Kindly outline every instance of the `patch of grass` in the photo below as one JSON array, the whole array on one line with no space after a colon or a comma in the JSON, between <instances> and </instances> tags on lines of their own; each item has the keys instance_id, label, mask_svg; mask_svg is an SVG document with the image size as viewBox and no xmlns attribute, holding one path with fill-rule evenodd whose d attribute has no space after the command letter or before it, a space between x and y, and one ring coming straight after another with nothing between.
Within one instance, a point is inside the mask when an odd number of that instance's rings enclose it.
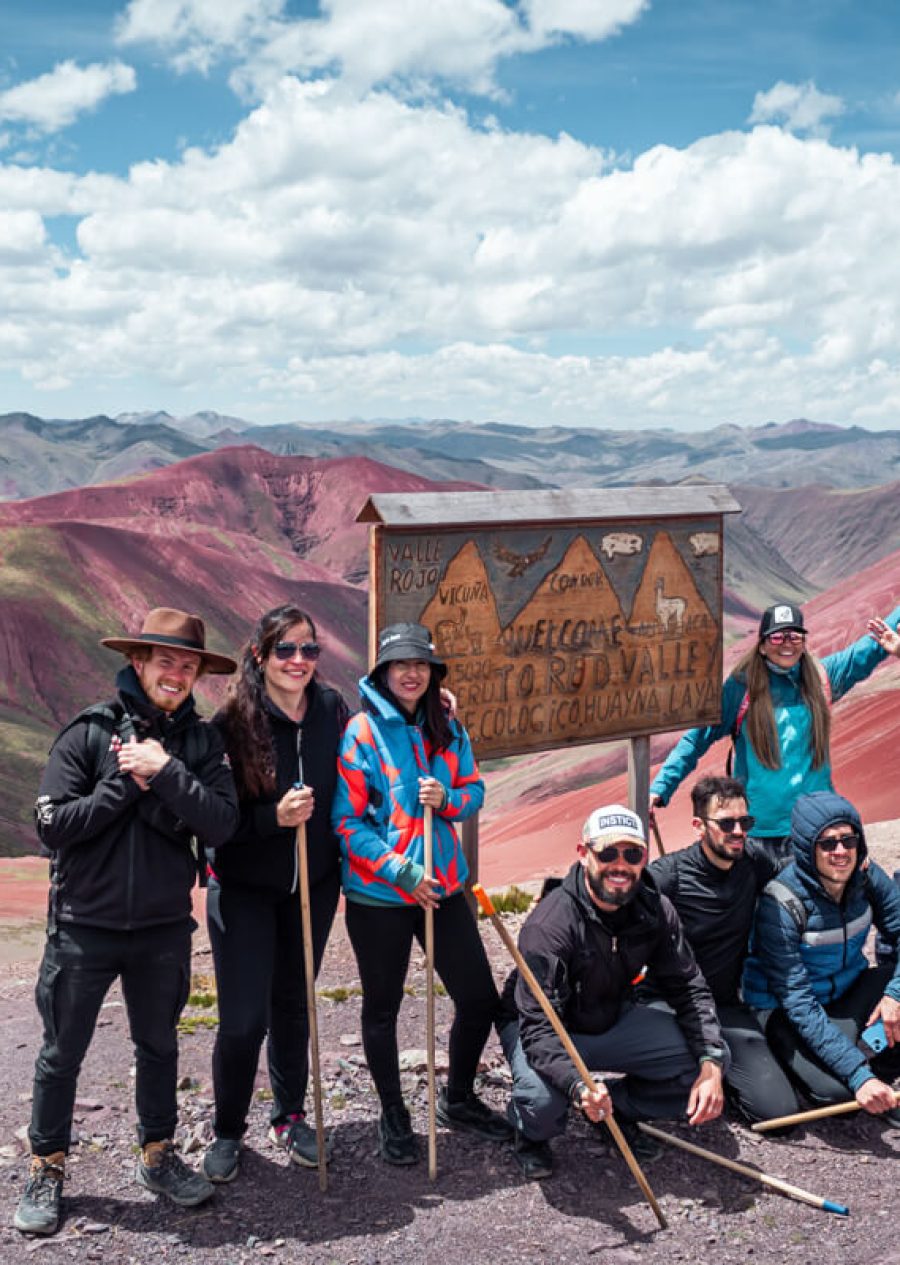
<instances>
[{"instance_id":1,"label":"patch of grass","mask_svg":"<svg viewBox=\"0 0 900 1265\"><path fill-rule=\"evenodd\" d=\"M198 1015L183 1016L178 1024L178 1032L185 1035L191 1035L200 1029L215 1029L218 1025L218 1015L210 1015L202 1014Z\"/></svg>"},{"instance_id":2,"label":"patch of grass","mask_svg":"<svg viewBox=\"0 0 900 1265\"><path fill-rule=\"evenodd\" d=\"M192 992L189 996L187 1003L188 1006L199 1008L212 1008L217 1006L217 996L215 992Z\"/></svg>"},{"instance_id":3,"label":"patch of grass","mask_svg":"<svg viewBox=\"0 0 900 1265\"><path fill-rule=\"evenodd\" d=\"M323 988L317 990L317 996L338 1003L342 1003L348 1000L352 997L362 996L362 987L356 986L336 986Z\"/></svg>"},{"instance_id":4,"label":"patch of grass","mask_svg":"<svg viewBox=\"0 0 900 1265\"><path fill-rule=\"evenodd\" d=\"M347 1104L347 1100L345 1095L339 1092L331 1095L329 1103L332 1108L336 1110L341 1110L345 1108Z\"/></svg>"},{"instance_id":5,"label":"patch of grass","mask_svg":"<svg viewBox=\"0 0 900 1265\"><path fill-rule=\"evenodd\" d=\"M274 1098L274 1093L269 1087L262 1087L258 1089L257 1088L255 1096L258 1101L263 1102L271 1102Z\"/></svg>"},{"instance_id":6,"label":"patch of grass","mask_svg":"<svg viewBox=\"0 0 900 1265\"><path fill-rule=\"evenodd\" d=\"M507 913L518 914L526 912L531 906L534 900L533 896L517 886L513 885L503 892L489 894L497 914ZM485 916L479 908L479 917Z\"/></svg>"}]
</instances>

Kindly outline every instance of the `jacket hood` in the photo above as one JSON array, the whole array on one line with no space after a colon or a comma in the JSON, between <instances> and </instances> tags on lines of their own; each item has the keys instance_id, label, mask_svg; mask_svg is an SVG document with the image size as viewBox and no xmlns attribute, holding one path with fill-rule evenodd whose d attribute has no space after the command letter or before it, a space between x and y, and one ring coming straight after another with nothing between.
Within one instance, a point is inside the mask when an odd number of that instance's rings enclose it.
<instances>
[{"instance_id":1,"label":"jacket hood","mask_svg":"<svg viewBox=\"0 0 900 1265\"><path fill-rule=\"evenodd\" d=\"M796 867L807 877L820 884L821 880L816 867L814 853L816 840L825 828L842 823L850 824L860 837L860 844L857 850L856 866L853 873L857 874L867 857L867 847L861 819L857 810L848 800L832 791L819 791L800 796L795 803L791 818L792 831L791 835Z\"/></svg>"}]
</instances>

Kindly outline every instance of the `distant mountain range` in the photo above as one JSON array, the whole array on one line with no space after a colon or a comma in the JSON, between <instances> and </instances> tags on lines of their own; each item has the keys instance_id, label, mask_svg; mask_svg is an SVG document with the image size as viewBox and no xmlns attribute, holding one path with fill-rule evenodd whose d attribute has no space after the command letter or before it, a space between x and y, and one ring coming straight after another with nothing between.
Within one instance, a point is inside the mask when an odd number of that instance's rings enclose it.
<instances>
[{"instance_id":1,"label":"distant mountain range","mask_svg":"<svg viewBox=\"0 0 900 1265\"><path fill-rule=\"evenodd\" d=\"M134 624L150 605L174 605L204 613L213 649L235 651L262 610L287 598L307 605L319 623L328 652L320 670L352 699L365 656L367 532L354 518L369 494L473 487L592 486L708 480L729 482L745 513L726 518L725 593L727 656L757 620L761 607L778 596L805 602L826 587L809 609L828 611L828 626L859 636L868 614L891 608L900 585L900 487L882 482L900 472L900 433L872 433L800 422L748 430L726 426L699 436L664 432L601 432L418 421L250 428L239 420L201 412L188 420L144 413L64 422L10 413L0 421L0 595L0 854L34 849L30 807L50 741L60 725L86 703L109 695L119 659L97 645L98 637ZM622 761L610 748L584 749L539 759L546 794L597 781ZM879 686L871 702L896 749L900 710L887 708ZM491 802L504 805L521 776L512 766L496 776ZM204 710L214 707L222 684L201 682ZM808 484L813 469L829 487Z\"/></svg>"},{"instance_id":2,"label":"distant mountain range","mask_svg":"<svg viewBox=\"0 0 900 1265\"><path fill-rule=\"evenodd\" d=\"M608 486L703 479L713 482L790 489L817 484L845 490L900 480L900 431L874 432L801 420L747 428L726 424L707 431L577 429L562 427L529 428L498 423L480 424L444 419L260 426L207 411L179 419L157 412L72 420L44 420L21 412L0 416L0 497L8 499L31 497L147 472L199 453L249 443L280 455L326 458L361 456L438 480L463 480L493 487L564 486Z\"/></svg>"}]
</instances>

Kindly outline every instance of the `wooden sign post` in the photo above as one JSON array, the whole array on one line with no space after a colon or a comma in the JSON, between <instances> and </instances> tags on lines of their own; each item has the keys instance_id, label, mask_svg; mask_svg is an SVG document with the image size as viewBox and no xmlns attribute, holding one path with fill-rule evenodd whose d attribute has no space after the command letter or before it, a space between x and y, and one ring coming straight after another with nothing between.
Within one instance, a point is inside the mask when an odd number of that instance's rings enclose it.
<instances>
[{"instance_id":1,"label":"wooden sign post","mask_svg":"<svg viewBox=\"0 0 900 1265\"><path fill-rule=\"evenodd\" d=\"M373 495L356 520L370 523L369 653L373 662L377 629L398 621L426 624L448 669L447 685L457 696L459 714L480 760L536 752L577 744L626 739L630 742L629 797L634 809L646 817L649 785L649 734L717 722L720 715L722 679L722 585L723 515L741 509L724 486ZM470 859L477 874L477 826L474 854Z\"/></svg>"}]
</instances>

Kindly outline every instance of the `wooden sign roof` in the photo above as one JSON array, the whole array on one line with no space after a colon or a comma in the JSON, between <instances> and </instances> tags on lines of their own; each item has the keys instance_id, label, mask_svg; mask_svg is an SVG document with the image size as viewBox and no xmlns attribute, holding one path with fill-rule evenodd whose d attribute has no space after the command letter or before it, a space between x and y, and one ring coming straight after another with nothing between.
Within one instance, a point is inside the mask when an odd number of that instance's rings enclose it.
<instances>
[{"instance_id":1,"label":"wooden sign roof","mask_svg":"<svg viewBox=\"0 0 900 1265\"><path fill-rule=\"evenodd\" d=\"M725 485L699 484L676 487L647 487L494 491L470 491L423 493L387 493L370 495L355 521L395 527L432 527L489 524L536 524L544 522L589 521L691 517L740 512L740 506Z\"/></svg>"}]
</instances>

